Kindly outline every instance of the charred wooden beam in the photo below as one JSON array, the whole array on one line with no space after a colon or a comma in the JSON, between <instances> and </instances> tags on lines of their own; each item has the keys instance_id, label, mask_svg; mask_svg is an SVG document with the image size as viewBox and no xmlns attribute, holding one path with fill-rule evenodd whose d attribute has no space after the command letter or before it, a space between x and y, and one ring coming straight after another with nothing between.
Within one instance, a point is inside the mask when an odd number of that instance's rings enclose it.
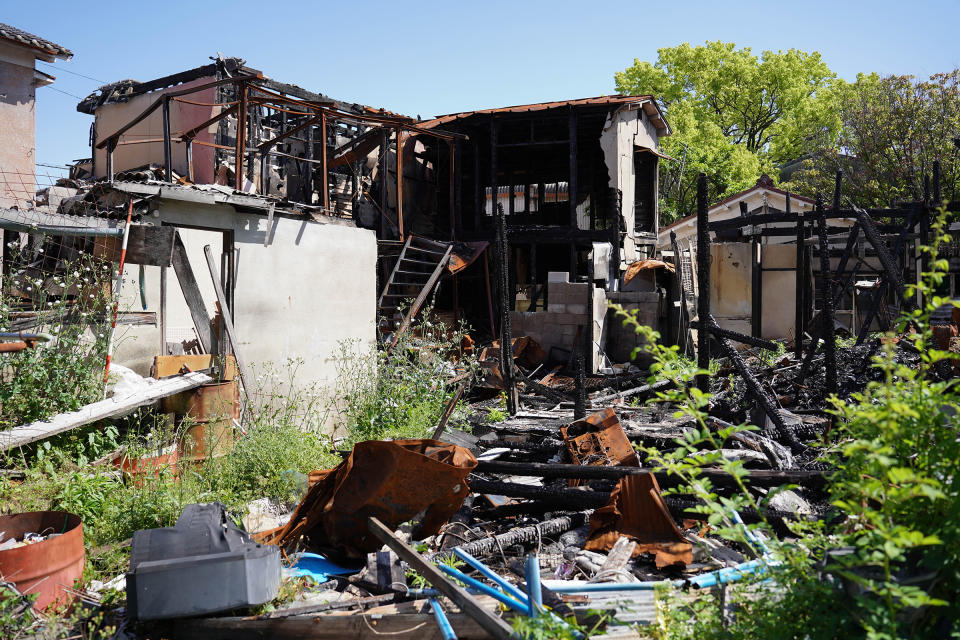
<instances>
[{"instance_id":1,"label":"charred wooden beam","mask_svg":"<svg viewBox=\"0 0 960 640\"><path fill-rule=\"evenodd\" d=\"M756 347L772 351L776 351L779 347L775 342L743 334L717 326L708 325L702 328L714 335L719 336L745 344ZM694 320L690 323L691 327L700 330L702 326L699 321Z\"/></svg>"},{"instance_id":2,"label":"charred wooden beam","mask_svg":"<svg viewBox=\"0 0 960 640\"><path fill-rule=\"evenodd\" d=\"M717 342L725 356L729 359L746 384L748 392L755 399L774 425L779 438L784 441L796 452L806 450L788 427L775 404L749 369L741 357L725 338L716 335ZM709 316L708 321L712 327L718 325L713 317Z\"/></svg>"},{"instance_id":3,"label":"charred wooden beam","mask_svg":"<svg viewBox=\"0 0 960 640\"><path fill-rule=\"evenodd\" d=\"M652 469L639 467L586 465L528 462L514 462L495 460L481 460L473 471L477 473L492 473L516 476L524 476L548 478L571 478L587 480L618 480L623 477L650 473ZM795 470L761 470L751 469L743 480L747 485L766 487L792 483L809 488L821 488L825 485L826 475L821 471ZM718 469L701 469L698 474L709 479L715 486L728 487L736 486L734 479L729 473ZM654 473L659 485L663 488L676 486L682 483L682 479L665 471ZM471 488L476 491L473 478L470 482Z\"/></svg>"}]
</instances>

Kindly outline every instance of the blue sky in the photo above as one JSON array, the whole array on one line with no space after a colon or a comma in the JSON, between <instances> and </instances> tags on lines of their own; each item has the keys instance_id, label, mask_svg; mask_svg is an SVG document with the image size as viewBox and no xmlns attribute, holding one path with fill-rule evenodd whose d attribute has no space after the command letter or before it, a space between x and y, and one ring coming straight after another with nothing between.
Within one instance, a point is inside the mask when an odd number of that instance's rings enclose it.
<instances>
[{"instance_id":1,"label":"blue sky","mask_svg":"<svg viewBox=\"0 0 960 640\"><path fill-rule=\"evenodd\" d=\"M38 162L60 164L89 155L88 136L91 117L75 112L76 103L102 83L130 77L142 81L205 64L217 52L243 58L270 77L343 99L424 117L471 109L613 93L613 73L630 65L634 58L655 61L657 48L719 39L759 51L795 48L820 52L828 65L843 78L852 79L861 71L925 76L960 66L955 30L960 22L960 1L927 1L737 2L637 2L493 1L472 3L239 0L228 2L101 2L84 4L57 0L41 3L5 1L0 20L61 44L74 52L73 61L37 65L58 78L55 84L37 91Z\"/></svg>"}]
</instances>

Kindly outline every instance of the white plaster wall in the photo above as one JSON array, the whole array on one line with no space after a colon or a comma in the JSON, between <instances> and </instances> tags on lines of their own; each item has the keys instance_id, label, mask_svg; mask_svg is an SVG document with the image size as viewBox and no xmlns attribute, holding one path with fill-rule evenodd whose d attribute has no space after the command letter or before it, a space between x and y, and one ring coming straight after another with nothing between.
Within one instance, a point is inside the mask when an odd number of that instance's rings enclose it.
<instances>
[{"instance_id":1,"label":"white plaster wall","mask_svg":"<svg viewBox=\"0 0 960 640\"><path fill-rule=\"evenodd\" d=\"M600 142L608 172L611 186L620 190L622 195L621 206L626 235L622 255L622 268L637 259L634 223L635 182L634 159L635 146L658 150L658 133L655 126L642 116L642 106L636 105L616 111L608 120L600 137Z\"/></svg>"},{"instance_id":2,"label":"white plaster wall","mask_svg":"<svg viewBox=\"0 0 960 640\"><path fill-rule=\"evenodd\" d=\"M252 370L262 369L268 362L281 365L289 359L303 359L296 382L305 386L315 383L328 389L336 378L335 358L342 342L357 342L362 349L375 344L376 262L377 245L374 233L348 224L276 217L270 230L270 245L263 247L267 220L265 215L237 213L230 207L165 201L161 204L159 220L169 223L233 230L236 254L235 326L242 356ZM160 347L159 326L119 328L116 361L145 375ZM179 230L209 313L212 317L216 299L203 250L204 244L211 244L219 270L220 232L183 228ZM174 341L173 329L193 327L173 269L168 267L168 341ZM138 268L135 264L128 267L121 299L124 309L140 310ZM145 267L148 310L159 312L160 267Z\"/></svg>"}]
</instances>

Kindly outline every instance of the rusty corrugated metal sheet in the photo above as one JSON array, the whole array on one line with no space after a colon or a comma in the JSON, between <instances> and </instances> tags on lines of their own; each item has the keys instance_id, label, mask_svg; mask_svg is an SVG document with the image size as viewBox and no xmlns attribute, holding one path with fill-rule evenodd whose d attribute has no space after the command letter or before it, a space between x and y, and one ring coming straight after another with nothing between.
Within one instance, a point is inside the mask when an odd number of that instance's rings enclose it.
<instances>
[{"instance_id":1,"label":"rusty corrugated metal sheet","mask_svg":"<svg viewBox=\"0 0 960 640\"><path fill-rule=\"evenodd\" d=\"M290 548L302 546L317 549L332 550L350 557L361 557L380 548L379 540L367 532L367 518L373 516L393 528L425 511L419 522L423 536L434 534L456 512L469 492L466 477L478 462L466 448L434 440L419 440L369 441L357 444L348 458L335 468L310 474L312 485L285 527L265 534L259 541Z\"/></svg>"},{"instance_id":2,"label":"rusty corrugated metal sheet","mask_svg":"<svg viewBox=\"0 0 960 640\"><path fill-rule=\"evenodd\" d=\"M590 519L590 531L585 549L593 551L609 551L619 538L625 536L638 543L634 556L644 553L654 553L657 569L679 563L688 564L693 561L692 546L685 538L673 519L661 495L655 476L651 473L627 476L621 479L611 493L609 502L602 508L595 510Z\"/></svg>"}]
</instances>

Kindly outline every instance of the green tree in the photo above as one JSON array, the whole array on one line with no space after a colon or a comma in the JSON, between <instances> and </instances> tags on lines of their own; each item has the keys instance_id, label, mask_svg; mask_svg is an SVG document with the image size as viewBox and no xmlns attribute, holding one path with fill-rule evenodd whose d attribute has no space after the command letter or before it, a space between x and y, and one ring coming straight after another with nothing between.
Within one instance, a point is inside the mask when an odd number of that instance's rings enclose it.
<instances>
[{"instance_id":1,"label":"green tree","mask_svg":"<svg viewBox=\"0 0 960 640\"><path fill-rule=\"evenodd\" d=\"M679 46L659 49L657 63L635 60L632 66L615 74L616 89L622 93L655 95L664 104L674 134L663 141L662 150L676 159L661 171L661 218L664 223L692 211L696 176L702 170L711 181L711 194L722 196L752 185L763 171L776 176L776 164L795 158L835 140L840 124L834 105L834 75L816 52L808 53L793 49L754 55L749 47L737 49L735 44L716 41L693 47L688 42Z\"/></svg>"},{"instance_id":2,"label":"green tree","mask_svg":"<svg viewBox=\"0 0 960 640\"><path fill-rule=\"evenodd\" d=\"M805 160L790 178L793 190L811 192L820 189L829 193L836 169L843 169L845 173L844 194L862 206L887 206L897 201L922 199L924 191L924 176L932 176L933 160L940 160L942 195L947 200L956 200L960 171L960 68L950 72L934 74L924 81L911 76L860 74L854 83L840 83L837 88L838 114L843 123L837 141Z\"/></svg>"}]
</instances>

